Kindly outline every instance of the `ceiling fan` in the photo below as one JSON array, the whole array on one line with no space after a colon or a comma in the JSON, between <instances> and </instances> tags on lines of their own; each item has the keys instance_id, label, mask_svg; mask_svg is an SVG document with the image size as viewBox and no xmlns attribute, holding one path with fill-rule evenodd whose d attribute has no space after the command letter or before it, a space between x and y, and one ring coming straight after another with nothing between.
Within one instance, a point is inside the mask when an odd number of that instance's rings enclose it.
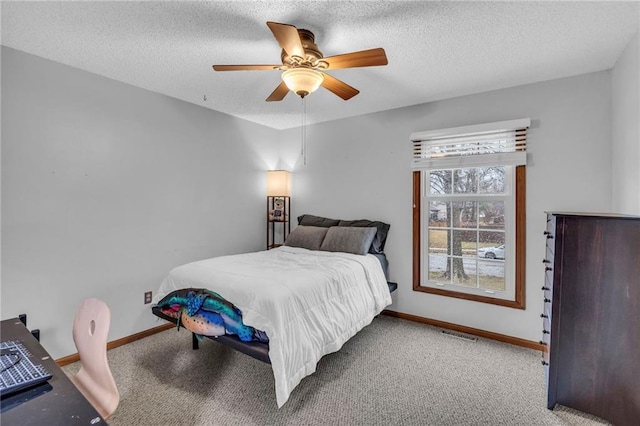
<instances>
[{"instance_id":1,"label":"ceiling fan","mask_svg":"<svg viewBox=\"0 0 640 426\"><path fill-rule=\"evenodd\" d=\"M324 57L315 42L315 36L311 31L304 29L298 29L293 25L270 22L266 22L282 49L281 58L282 64L272 65L213 65L214 71L265 70L282 70L282 81L265 101L282 101L290 90L303 98L321 86L345 100L349 99L358 94L358 90L323 71L339 69L387 65L388 61L384 49L377 48L327 57Z\"/></svg>"}]
</instances>

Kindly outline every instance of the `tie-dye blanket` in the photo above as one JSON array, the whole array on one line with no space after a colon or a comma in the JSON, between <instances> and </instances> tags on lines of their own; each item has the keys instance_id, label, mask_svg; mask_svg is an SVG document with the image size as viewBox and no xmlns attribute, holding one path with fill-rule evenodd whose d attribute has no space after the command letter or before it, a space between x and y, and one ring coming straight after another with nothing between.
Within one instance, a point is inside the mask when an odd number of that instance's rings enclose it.
<instances>
[{"instance_id":1,"label":"tie-dye blanket","mask_svg":"<svg viewBox=\"0 0 640 426\"><path fill-rule=\"evenodd\" d=\"M226 334L237 335L240 340L245 342L252 341L269 342L266 333L244 324L242 320L242 314L240 310L217 293L206 289L187 288L173 291L162 299L157 305L164 314L176 319L178 328L182 326L191 331L201 340L203 336L220 336Z\"/></svg>"}]
</instances>

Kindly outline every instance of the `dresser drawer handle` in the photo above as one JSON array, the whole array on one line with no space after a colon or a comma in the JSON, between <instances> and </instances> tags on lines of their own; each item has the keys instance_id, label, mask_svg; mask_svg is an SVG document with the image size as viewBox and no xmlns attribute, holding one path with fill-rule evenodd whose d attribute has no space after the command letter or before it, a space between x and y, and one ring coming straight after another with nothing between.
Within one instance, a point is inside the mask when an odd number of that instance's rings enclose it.
<instances>
[{"instance_id":1,"label":"dresser drawer handle","mask_svg":"<svg viewBox=\"0 0 640 426\"><path fill-rule=\"evenodd\" d=\"M542 365L545 366L549 365L549 363L545 362L547 361L542 360Z\"/></svg>"},{"instance_id":2,"label":"dresser drawer handle","mask_svg":"<svg viewBox=\"0 0 640 426\"><path fill-rule=\"evenodd\" d=\"M544 264L551 263L551 261L547 259L543 259L542 262Z\"/></svg>"},{"instance_id":3,"label":"dresser drawer handle","mask_svg":"<svg viewBox=\"0 0 640 426\"><path fill-rule=\"evenodd\" d=\"M539 341L540 344L545 346L549 345L547 343L543 341Z\"/></svg>"},{"instance_id":4,"label":"dresser drawer handle","mask_svg":"<svg viewBox=\"0 0 640 426\"><path fill-rule=\"evenodd\" d=\"M544 298L544 302L546 303L550 303L552 301L550 299Z\"/></svg>"},{"instance_id":5,"label":"dresser drawer handle","mask_svg":"<svg viewBox=\"0 0 640 426\"><path fill-rule=\"evenodd\" d=\"M545 271L552 271L552 268L548 266L546 266L545 269Z\"/></svg>"},{"instance_id":6,"label":"dresser drawer handle","mask_svg":"<svg viewBox=\"0 0 640 426\"><path fill-rule=\"evenodd\" d=\"M542 333L545 334L549 334L551 333L547 330L543 330Z\"/></svg>"},{"instance_id":7,"label":"dresser drawer handle","mask_svg":"<svg viewBox=\"0 0 640 426\"><path fill-rule=\"evenodd\" d=\"M550 290L550 288L548 287L543 286L541 289L544 291Z\"/></svg>"},{"instance_id":8,"label":"dresser drawer handle","mask_svg":"<svg viewBox=\"0 0 640 426\"><path fill-rule=\"evenodd\" d=\"M549 318L548 315L547 315L543 313L544 314L540 314L540 317L543 318L547 318L547 319Z\"/></svg>"},{"instance_id":9,"label":"dresser drawer handle","mask_svg":"<svg viewBox=\"0 0 640 426\"><path fill-rule=\"evenodd\" d=\"M545 235L547 239L553 239L553 235L549 231L545 231L544 234Z\"/></svg>"}]
</instances>

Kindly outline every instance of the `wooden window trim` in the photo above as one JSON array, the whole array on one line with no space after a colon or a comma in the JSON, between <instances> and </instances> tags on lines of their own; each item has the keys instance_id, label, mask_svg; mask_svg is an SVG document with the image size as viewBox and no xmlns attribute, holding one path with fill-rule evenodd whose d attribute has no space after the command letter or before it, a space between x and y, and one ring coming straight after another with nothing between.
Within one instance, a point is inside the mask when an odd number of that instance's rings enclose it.
<instances>
[{"instance_id":1,"label":"wooden window trim","mask_svg":"<svg viewBox=\"0 0 640 426\"><path fill-rule=\"evenodd\" d=\"M515 202L516 206L515 243L516 254L515 275L515 300L511 301L459 292L423 286L420 285L421 277L421 197L421 171L413 171L413 290L428 293L508 307L519 309L525 309L525 270L526 230L526 206L525 202L526 186L526 179L525 166L517 166L515 170L516 176L516 198Z\"/></svg>"}]
</instances>

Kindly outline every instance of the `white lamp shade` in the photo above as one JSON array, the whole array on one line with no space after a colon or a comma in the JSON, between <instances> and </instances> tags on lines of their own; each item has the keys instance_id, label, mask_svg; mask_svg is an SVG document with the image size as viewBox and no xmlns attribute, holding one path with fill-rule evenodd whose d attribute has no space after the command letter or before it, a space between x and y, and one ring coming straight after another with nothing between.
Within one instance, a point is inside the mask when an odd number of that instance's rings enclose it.
<instances>
[{"instance_id":1,"label":"white lamp shade","mask_svg":"<svg viewBox=\"0 0 640 426\"><path fill-rule=\"evenodd\" d=\"M291 193L290 176L290 172L285 170L272 170L267 172L267 196L283 196L290 197Z\"/></svg>"},{"instance_id":2,"label":"white lamp shade","mask_svg":"<svg viewBox=\"0 0 640 426\"><path fill-rule=\"evenodd\" d=\"M324 73L308 68L293 68L295 69L290 69L283 72L281 77L289 89L295 93L303 97L317 90L324 80Z\"/></svg>"}]
</instances>

